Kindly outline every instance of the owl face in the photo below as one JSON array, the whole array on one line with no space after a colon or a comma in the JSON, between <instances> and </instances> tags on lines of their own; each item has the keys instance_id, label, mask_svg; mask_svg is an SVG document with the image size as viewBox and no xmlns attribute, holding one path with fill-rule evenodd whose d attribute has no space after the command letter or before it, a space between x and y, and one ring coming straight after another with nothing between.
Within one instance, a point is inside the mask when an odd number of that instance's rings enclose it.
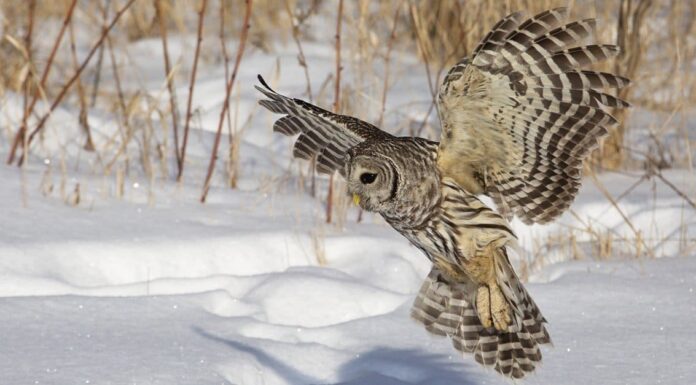
<instances>
[{"instance_id":1,"label":"owl face","mask_svg":"<svg viewBox=\"0 0 696 385\"><path fill-rule=\"evenodd\" d=\"M350 156L346 166L346 177L348 184L348 192L353 198L354 202L367 211L382 212L388 209L394 202L394 198L397 196L399 184L398 175L394 164L387 159L377 156L364 155Z\"/></svg>"},{"instance_id":2,"label":"owl face","mask_svg":"<svg viewBox=\"0 0 696 385\"><path fill-rule=\"evenodd\" d=\"M386 141L366 141L349 150L344 161L348 192L355 202L368 211L379 213L389 221L397 222L404 226L417 225L438 204L440 197L440 178L432 152L432 146L422 139L398 138Z\"/></svg>"}]
</instances>

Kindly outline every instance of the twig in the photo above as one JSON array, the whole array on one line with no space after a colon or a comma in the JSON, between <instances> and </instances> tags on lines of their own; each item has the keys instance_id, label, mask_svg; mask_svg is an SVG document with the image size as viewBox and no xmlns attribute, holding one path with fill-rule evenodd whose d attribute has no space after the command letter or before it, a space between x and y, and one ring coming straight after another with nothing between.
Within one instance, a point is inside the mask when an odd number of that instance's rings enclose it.
<instances>
[{"instance_id":1,"label":"twig","mask_svg":"<svg viewBox=\"0 0 696 385\"><path fill-rule=\"evenodd\" d=\"M58 48L68 24L70 22L77 0L73 0L68 9L62 26L50 52L48 59L41 78L37 92L33 96L28 108L25 110L26 114L23 118L20 128L14 138L7 161L7 164L12 164L18 147L20 143L24 143L27 129L27 118L31 114L38 99L39 95L43 93L50 70Z\"/></svg>"},{"instance_id":2,"label":"twig","mask_svg":"<svg viewBox=\"0 0 696 385\"><path fill-rule=\"evenodd\" d=\"M384 79L383 84L381 102L381 108L377 126L381 127L383 123L386 107L386 103L388 88L389 74L391 55L396 37L396 31L399 17L401 9L403 2L402 0L398 5L394 15L394 18L389 39L387 46L387 50L384 63L385 69Z\"/></svg>"},{"instance_id":3,"label":"twig","mask_svg":"<svg viewBox=\"0 0 696 385\"><path fill-rule=\"evenodd\" d=\"M637 241L639 241L651 257L654 257L654 252L646 245L644 240L639 231L635 227L628 217L618 205L607 189L597 177L595 173L590 173L591 176L595 185L598 189L605 197L617 211L624 221L629 227L635 235Z\"/></svg>"},{"instance_id":4,"label":"twig","mask_svg":"<svg viewBox=\"0 0 696 385\"><path fill-rule=\"evenodd\" d=\"M28 71L23 83L24 94L23 97L23 114L22 123L25 127L30 113L29 108L29 94L31 91L31 83L35 72L31 70L33 66L32 53L32 41L36 4L36 0L31 0L28 5L28 26L25 41L25 46L27 66L30 70ZM22 143L24 147L23 151L26 151L26 142Z\"/></svg>"},{"instance_id":5,"label":"twig","mask_svg":"<svg viewBox=\"0 0 696 385\"><path fill-rule=\"evenodd\" d=\"M235 143L237 132L237 128L238 104L237 102L235 114L234 131L231 112L229 106L227 109L227 114L228 150L228 183L230 188L236 188L236 183L237 175L236 171L238 158L236 156L236 149L239 142ZM230 59L225 41L225 1L220 1L220 36L221 50L224 62L224 73L225 79L229 79L230 65Z\"/></svg>"},{"instance_id":6,"label":"twig","mask_svg":"<svg viewBox=\"0 0 696 385\"><path fill-rule=\"evenodd\" d=\"M334 100L333 107L334 113L338 113L340 106L340 96L341 74L342 67L341 66L341 30L342 22L343 4L343 0L339 0L338 10L336 31L335 40L335 52L336 68L335 87Z\"/></svg>"},{"instance_id":7,"label":"twig","mask_svg":"<svg viewBox=\"0 0 696 385\"><path fill-rule=\"evenodd\" d=\"M156 0L156 10L159 23L161 39L162 41L166 80L167 87L169 94L171 114L172 116L172 126L174 142L174 149L177 166L177 172L181 174L183 165L179 148L178 127L178 123L179 115L173 75L169 55L167 37L167 29L165 17L165 12L163 12L163 7L162 0Z\"/></svg>"},{"instance_id":8,"label":"twig","mask_svg":"<svg viewBox=\"0 0 696 385\"><path fill-rule=\"evenodd\" d=\"M62 89L50 107L48 112L43 116L35 128L29 136L27 146L31 143L33 139L43 128L46 122L71 87L84 70L98 48L104 41L108 34L128 8L133 4L135 0L129 0L127 4L119 10L110 24L107 29L103 31L96 43L92 48L77 71L68 81ZM18 162L21 165L27 153L23 153Z\"/></svg>"},{"instance_id":9,"label":"twig","mask_svg":"<svg viewBox=\"0 0 696 385\"><path fill-rule=\"evenodd\" d=\"M667 185L676 193L686 201L687 201L692 208L696 209L696 203L690 199L687 195L680 190L671 182L663 176L661 172L657 172L655 175Z\"/></svg>"},{"instance_id":10,"label":"twig","mask_svg":"<svg viewBox=\"0 0 696 385\"><path fill-rule=\"evenodd\" d=\"M434 86L431 71L429 58L430 54L428 51L424 41L424 38L421 33L423 27L414 2L410 8L411 13L414 23L417 40L419 47L423 55L424 64L427 76L428 85L431 95L434 99L437 91Z\"/></svg>"},{"instance_id":11,"label":"twig","mask_svg":"<svg viewBox=\"0 0 696 385\"><path fill-rule=\"evenodd\" d=\"M102 66L104 54L104 47L102 44L99 49L98 59L97 60L95 77L94 77L91 97L90 104L91 107L94 107L96 103L96 99L100 83ZM99 4L102 12L102 30L104 30L107 25L109 9L111 8L111 0L105 0L105 4L102 7L100 2Z\"/></svg>"},{"instance_id":12,"label":"twig","mask_svg":"<svg viewBox=\"0 0 696 385\"><path fill-rule=\"evenodd\" d=\"M285 0L285 4L286 10L292 26L292 36L295 43L298 49L298 60L299 64L303 69L306 80L307 89L306 90L309 101L312 102L312 96L311 85L308 68L305 57L303 49L299 37L300 31L299 27L300 23L295 23L295 18L291 9L289 2L289 0Z\"/></svg>"},{"instance_id":13,"label":"twig","mask_svg":"<svg viewBox=\"0 0 696 385\"><path fill-rule=\"evenodd\" d=\"M250 19L252 7L252 0L246 0L246 10L240 36L240 40L235 61L234 67L227 84L225 98L221 112L208 169L204 184L203 191L200 199L201 203L205 203L210 186L210 182L214 169L215 162L220 141L222 129L224 124L225 115L229 107L229 102L231 91L235 81L244 51L250 25Z\"/></svg>"},{"instance_id":14,"label":"twig","mask_svg":"<svg viewBox=\"0 0 696 385\"><path fill-rule=\"evenodd\" d=\"M428 119L434 108L436 101L437 90L433 82L429 56L430 56L423 37L421 33L423 27L415 4L411 4L410 9L415 28L418 45L422 53L424 65L428 82L428 87L431 94L431 102L422 123L414 135L419 137L428 120Z\"/></svg>"},{"instance_id":15,"label":"twig","mask_svg":"<svg viewBox=\"0 0 696 385\"><path fill-rule=\"evenodd\" d=\"M340 106L340 93L341 69L341 31L343 7L343 0L339 0L338 9L335 42L336 71L335 82L335 90L333 107L334 113L338 113ZM332 223L333 199L333 185L335 172L330 175L327 195L326 214L326 223Z\"/></svg>"},{"instance_id":16,"label":"twig","mask_svg":"<svg viewBox=\"0 0 696 385\"><path fill-rule=\"evenodd\" d=\"M126 151L126 148L133 135L133 131L129 119L129 115L128 108L125 101L125 96L121 84L120 77L116 60L111 39L107 36L106 41L108 48L118 99L120 109L123 116L123 124L126 130L126 133L121 132L122 138L121 143L115 154L111 161L107 164L105 168L108 174L116 162L121 154Z\"/></svg>"},{"instance_id":17,"label":"twig","mask_svg":"<svg viewBox=\"0 0 696 385\"><path fill-rule=\"evenodd\" d=\"M32 41L36 4L36 0L31 0L28 5L28 24L25 39L25 49L28 69L33 66L32 53ZM24 89L23 104L24 110L23 121L25 124L28 117L29 95L31 89L32 77L34 71L29 70L24 80L22 87Z\"/></svg>"},{"instance_id":18,"label":"twig","mask_svg":"<svg viewBox=\"0 0 696 385\"><path fill-rule=\"evenodd\" d=\"M198 64L200 53L201 44L203 39L203 30L205 11L207 3L207 0L203 0L199 14L199 18L196 47L195 49L193 66L189 86L189 93L188 98L183 140L181 151L181 166L178 171L177 181L181 181L183 174L187 144L190 126L190 120L192 116L192 102Z\"/></svg>"},{"instance_id":19,"label":"twig","mask_svg":"<svg viewBox=\"0 0 696 385\"><path fill-rule=\"evenodd\" d=\"M76 81L76 86L78 94L80 109L79 117L78 119L79 123L86 135L86 140L83 148L87 151L94 152L95 150L88 119L88 109L85 92L82 82L79 77ZM71 22L69 26L70 42L71 53L73 65L77 71L79 65L77 53L73 23Z\"/></svg>"}]
</instances>

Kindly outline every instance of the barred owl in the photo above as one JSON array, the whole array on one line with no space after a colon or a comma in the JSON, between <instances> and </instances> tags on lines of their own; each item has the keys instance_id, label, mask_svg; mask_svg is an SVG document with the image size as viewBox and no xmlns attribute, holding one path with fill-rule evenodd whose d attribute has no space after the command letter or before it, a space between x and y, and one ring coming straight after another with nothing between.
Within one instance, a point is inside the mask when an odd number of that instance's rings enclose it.
<instances>
[{"instance_id":1,"label":"barred owl","mask_svg":"<svg viewBox=\"0 0 696 385\"><path fill-rule=\"evenodd\" d=\"M308 103L276 93L259 77L262 87L255 87L268 98L258 102L272 112L285 115L274 123L273 130L289 136L300 134L294 145L294 157L316 160L317 171L327 173L338 171L346 178L348 192L363 209L377 213L428 257L434 266L417 294L411 315L431 333L450 337L456 350L473 354L476 361L509 377L520 378L533 371L541 360L539 345L551 343L544 318L515 273L508 257L517 240L507 220L513 215L528 223L547 223L560 215L570 206L580 186L583 161L616 121L603 107L626 108L628 103L603 92L602 88L619 88L629 84L627 79L611 74L580 69L618 54L618 48L610 45L581 45L592 34L594 19L565 23L566 8L548 10L524 21L522 12L513 13L497 23L470 56L451 68L440 88L437 101L442 130L440 143L416 137L396 137L354 117L335 114ZM491 197L498 207L495 212L476 197L482 193Z\"/></svg>"}]
</instances>

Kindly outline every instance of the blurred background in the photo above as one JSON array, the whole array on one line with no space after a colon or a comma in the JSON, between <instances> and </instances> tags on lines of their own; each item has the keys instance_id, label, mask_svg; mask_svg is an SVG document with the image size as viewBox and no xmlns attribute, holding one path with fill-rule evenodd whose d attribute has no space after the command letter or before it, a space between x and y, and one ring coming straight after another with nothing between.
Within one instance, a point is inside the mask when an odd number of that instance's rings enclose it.
<instances>
[{"instance_id":1,"label":"blurred background","mask_svg":"<svg viewBox=\"0 0 696 385\"><path fill-rule=\"evenodd\" d=\"M531 14L553 7L568 6L572 18L597 18L596 41L621 46L622 54L596 68L630 78L633 82L618 95L631 102L634 108L614 112L620 123L586 165L589 173L610 171L639 178L640 182L665 184L694 209L693 187L665 177L665 170L683 170L679 178L693 179L694 126L696 45L693 2L664 0L580 1L346 1L188 1L2 1L0 93L2 108L0 148L8 166L51 162L54 184L62 200L74 200L80 176L69 175L75 170L98 177L109 186L99 195L120 198L125 194L128 179L142 179L153 203L157 181L185 181L203 185L200 200L205 200L209 186L235 189L244 173L242 144L275 149L283 156L271 158L282 163L292 141L268 135L271 118L256 108L255 75L260 72L280 91L377 124L396 134L438 138L439 128L434 100L440 82L451 65L468 54L496 21L514 10L525 9ZM295 162L284 163L298 186L327 206L327 222L344 222L350 203L340 194L329 194L328 180ZM267 188L279 189L278 174L253 167L248 171ZM77 194L94 193L81 182ZM230 93L225 104L227 84L231 78ZM220 130L219 144L213 137ZM630 191L621 190L618 198Z\"/></svg>"}]
</instances>

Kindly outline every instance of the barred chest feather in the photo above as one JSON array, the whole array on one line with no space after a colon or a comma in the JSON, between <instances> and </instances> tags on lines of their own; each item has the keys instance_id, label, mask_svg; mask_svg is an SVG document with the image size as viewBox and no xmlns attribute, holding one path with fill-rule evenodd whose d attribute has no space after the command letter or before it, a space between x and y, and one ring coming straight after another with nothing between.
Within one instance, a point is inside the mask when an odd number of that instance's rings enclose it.
<instances>
[{"instance_id":1,"label":"barred chest feather","mask_svg":"<svg viewBox=\"0 0 696 385\"><path fill-rule=\"evenodd\" d=\"M397 221L385 216L386 220L415 246L421 250L428 258L444 272L456 279L464 274L463 265L482 250L491 245L498 247L516 244L516 237L506 220L497 213L485 205L475 196L466 191L449 178L443 178L441 185L441 192L439 201L431 208L430 213L421 223L416 224Z\"/></svg>"}]
</instances>

